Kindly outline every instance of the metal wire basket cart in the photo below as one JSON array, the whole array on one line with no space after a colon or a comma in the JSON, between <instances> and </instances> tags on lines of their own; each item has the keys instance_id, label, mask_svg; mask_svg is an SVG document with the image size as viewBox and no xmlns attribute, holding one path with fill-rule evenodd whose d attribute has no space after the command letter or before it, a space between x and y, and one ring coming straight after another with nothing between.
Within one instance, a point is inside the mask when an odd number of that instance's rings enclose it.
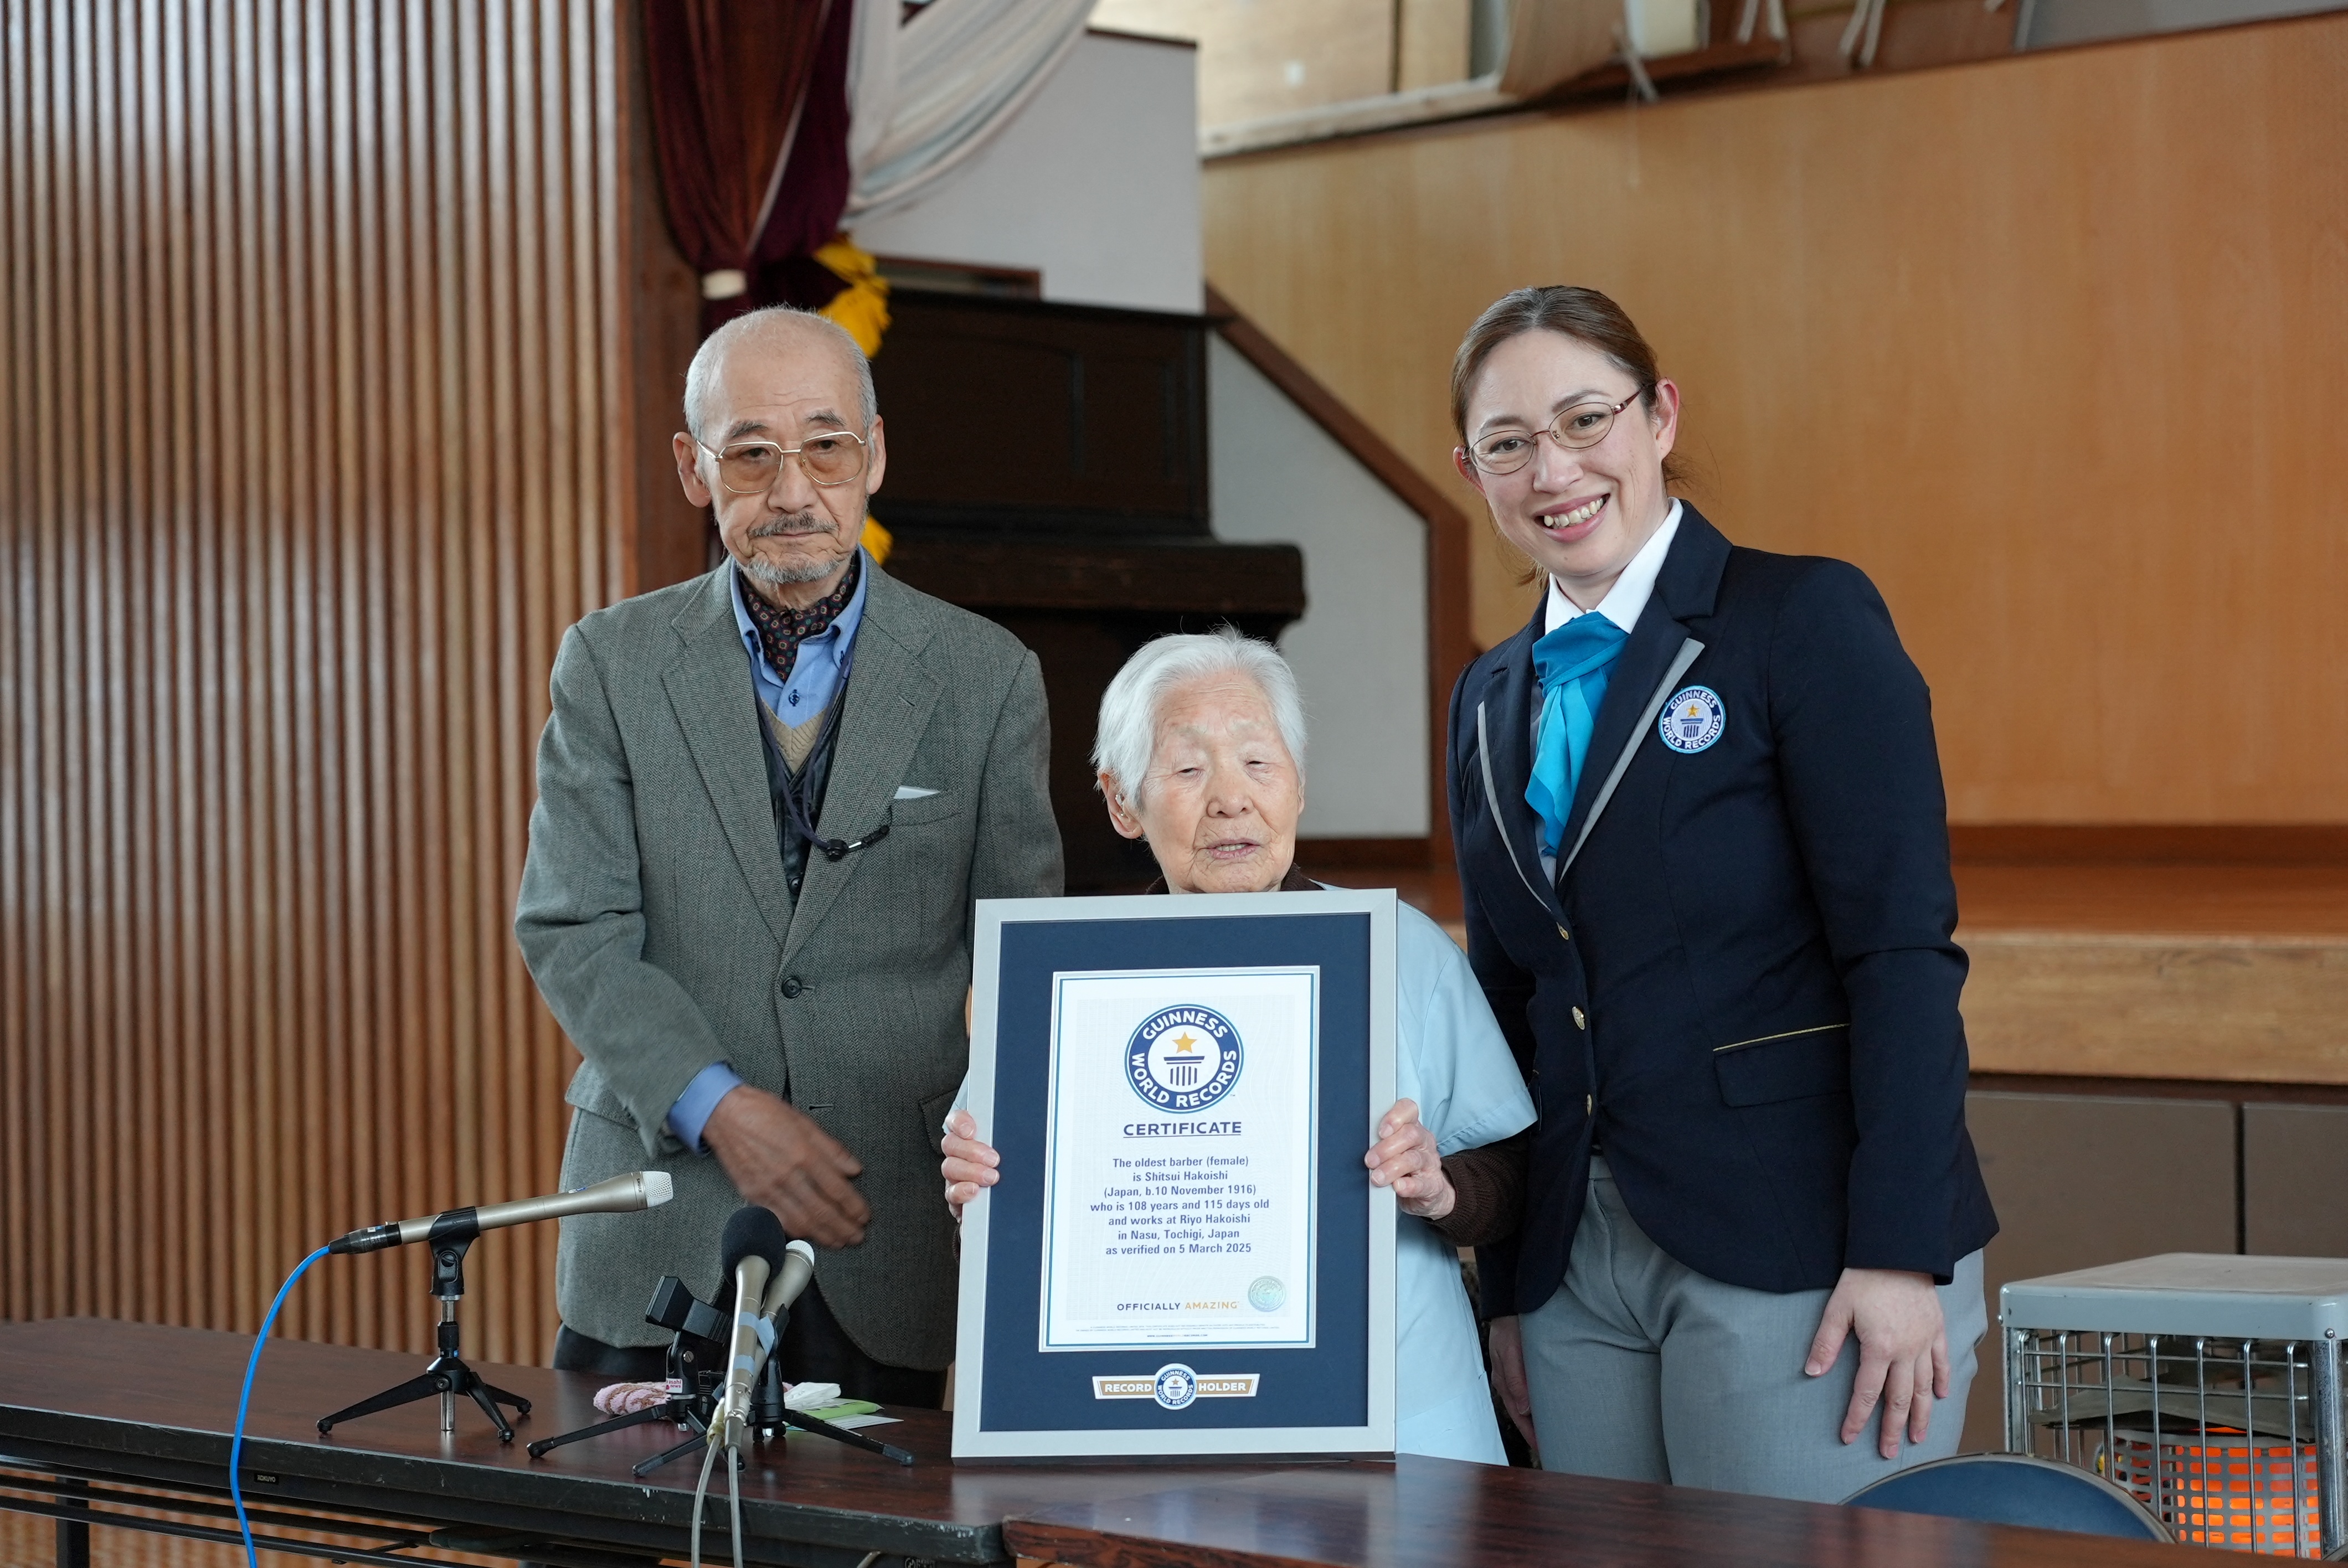
<instances>
[{"instance_id":1,"label":"metal wire basket cart","mask_svg":"<svg viewBox=\"0 0 2348 1568\"><path fill-rule=\"evenodd\" d=\"M2079 1464L2127 1488L2187 1543L2317 1557L2348 1542L2348 1414L2342 1390L2342 1337L2348 1334L2348 1260L2173 1254L2005 1285L2001 1291L2007 1450Z\"/></svg>"}]
</instances>

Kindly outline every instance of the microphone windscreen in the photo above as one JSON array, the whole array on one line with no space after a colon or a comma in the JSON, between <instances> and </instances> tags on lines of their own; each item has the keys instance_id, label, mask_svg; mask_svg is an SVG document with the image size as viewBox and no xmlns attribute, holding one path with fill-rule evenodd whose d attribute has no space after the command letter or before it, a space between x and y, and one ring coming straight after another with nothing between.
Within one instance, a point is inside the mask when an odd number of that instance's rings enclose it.
<instances>
[{"instance_id":1,"label":"microphone windscreen","mask_svg":"<svg viewBox=\"0 0 2348 1568\"><path fill-rule=\"evenodd\" d=\"M788 1239L779 1219L769 1210L760 1205L743 1205L727 1222L721 1245L722 1277L730 1286L739 1264L752 1256L764 1259L770 1272L780 1268Z\"/></svg>"}]
</instances>

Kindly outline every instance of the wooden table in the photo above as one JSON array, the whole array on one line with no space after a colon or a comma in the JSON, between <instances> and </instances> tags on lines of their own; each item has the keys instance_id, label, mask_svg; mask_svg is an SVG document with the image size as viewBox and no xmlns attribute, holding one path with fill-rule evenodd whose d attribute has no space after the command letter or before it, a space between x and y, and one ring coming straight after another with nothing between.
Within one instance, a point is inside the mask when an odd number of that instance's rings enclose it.
<instances>
[{"instance_id":1,"label":"wooden table","mask_svg":"<svg viewBox=\"0 0 2348 1568\"><path fill-rule=\"evenodd\" d=\"M487 1380L530 1399L535 1407L507 1448L469 1402L459 1406L454 1435L442 1437L437 1399L353 1420L320 1439L316 1418L420 1371L420 1359L407 1355L273 1339L254 1389L244 1456L247 1506L282 1518L255 1535L333 1527L330 1512L409 1525L408 1536L487 1554L583 1566L685 1554L698 1460L681 1460L639 1481L629 1467L678 1440L675 1428L653 1424L529 1458L525 1443L598 1421L591 1399L603 1379L531 1368L478 1365ZM170 1487L214 1508L224 1496L230 1440L249 1337L88 1318L1 1324L0 1455L92 1483L99 1516L121 1486ZM1001 1522L1015 1513L1155 1488L1227 1483L1263 1473L1265 1466L957 1467L950 1459L950 1417L907 1410L901 1422L874 1431L918 1456L911 1468L819 1438L793 1437L785 1460L744 1471L742 1488L747 1556L758 1562L850 1568L870 1551L953 1563L1004 1562ZM721 1471L703 1533L705 1562L728 1561ZM377 1551L304 1545L316 1554L386 1562ZM233 1520L214 1516L181 1533L235 1529Z\"/></svg>"},{"instance_id":2,"label":"wooden table","mask_svg":"<svg viewBox=\"0 0 2348 1568\"><path fill-rule=\"evenodd\" d=\"M1644 1568L1704 1561L1803 1568L2113 1568L2178 1562L2178 1549L1445 1461L956 1466L946 1417L910 1411L880 1434L918 1455L910 1469L815 1438L792 1438L785 1459L743 1475L746 1556L757 1563L850 1568L870 1553L942 1563L1002 1563L1014 1554L1089 1568L1293 1563L1345 1565L1560 1563ZM481 1366L484 1377L534 1401L510 1448L467 1405L444 1438L436 1400L353 1421L321 1440L315 1418L417 1370L407 1355L279 1340L269 1347L255 1389L244 1457L256 1535L313 1555L396 1565L421 1543L582 1568L614 1568L685 1554L695 1465L681 1461L640 1482L628 1467L675 1440L674 1429L651 1425L530 1460L523 1443L592 1422L595 1378L534 1368ZM220 1515L231 1427L250 1340L241 1336L85 1318L0 1325L0 1507L52 1514L86 1504L90 1522L129 1527L124 1507L160 1507L190 1517L164 1525L174 1533L233 1540L233 1522ZM705 1561L728 1560L720 1509L704 1535ZM336 1543L295 1540L285 1530L335 1532Z\"/></svg>"},{"instance_id":3,"label":"wooden table","mask_svg":"<svg viewBox=\"0 0 2348 1568\"><path fill-rule=\"evenodd\" d=\"M1704 1563L1757 1568L2181 1568L2182 1555L2220 1556L2200 1549L1982 1525L1952 1520L1406 1457L1394 1466L1286 1471L1226 1485L1088 1501L1008 1520L1004 1539L1025 1561L1079 1568L1479 1568L1524 1563L1588 1568L1653 1568Z\"/></svg>"}]
</instances>

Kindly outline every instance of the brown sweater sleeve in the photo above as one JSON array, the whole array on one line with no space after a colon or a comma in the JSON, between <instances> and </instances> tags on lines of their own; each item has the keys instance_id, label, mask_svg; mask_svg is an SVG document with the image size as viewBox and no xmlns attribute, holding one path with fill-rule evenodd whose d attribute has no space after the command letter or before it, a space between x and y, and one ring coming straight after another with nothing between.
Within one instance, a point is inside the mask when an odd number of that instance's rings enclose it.
<instances>
[{"instance_id":1,"label":"brown sweater sleeve","mask_svg":"<svg viewBox=\"0 0 2348 1568\"><path fill-rule=\"evenodd\" d=\"M1486 1146L1463 1151L1442 1159L1443 1170L1455 1190L1455 1205L1447 1216L1428 1223L1457 1245L1479 1246L1505 1238L1517 1229L1522 1212L1529 1137L1529 1131Z\"/></svg>"}]
</instances>

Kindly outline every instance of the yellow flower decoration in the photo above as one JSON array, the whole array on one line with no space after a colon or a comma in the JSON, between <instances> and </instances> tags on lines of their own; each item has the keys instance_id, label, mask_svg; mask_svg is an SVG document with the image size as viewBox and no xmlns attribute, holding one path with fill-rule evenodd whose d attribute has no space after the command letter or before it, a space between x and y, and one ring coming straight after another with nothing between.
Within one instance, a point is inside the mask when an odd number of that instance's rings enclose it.
<instances>
[{"instance_id":1,"label":"yellow flower decoration","mask_svg":"<svg viewBox=\"0 0 2348 1568\"><path fill-rule=\"evenodd\" d=\"M856 246L844 232L814 252L814 259L847 282L847 287L819 313L847 331L868 357L877 354L891 321L887 302L889 285L878 273L876 258ZM868 514L860 541L877 564L884 564L894 542L889 531Z\"/></svg>"},{"instance_id":2,"label":"yellow flower decoration","mask_svg":"<svg viewBox=\"0 0 2348 1568\"><path fill-rule=\"evenodd\" d=\"M876 258L856 246L846 234L840 234L814 252L814 260L845 281L848 286L819 313L845 329L869 357L877 354L891 321L887 302L889 284L878 274Z\"/></svg>"}]
</instances>

